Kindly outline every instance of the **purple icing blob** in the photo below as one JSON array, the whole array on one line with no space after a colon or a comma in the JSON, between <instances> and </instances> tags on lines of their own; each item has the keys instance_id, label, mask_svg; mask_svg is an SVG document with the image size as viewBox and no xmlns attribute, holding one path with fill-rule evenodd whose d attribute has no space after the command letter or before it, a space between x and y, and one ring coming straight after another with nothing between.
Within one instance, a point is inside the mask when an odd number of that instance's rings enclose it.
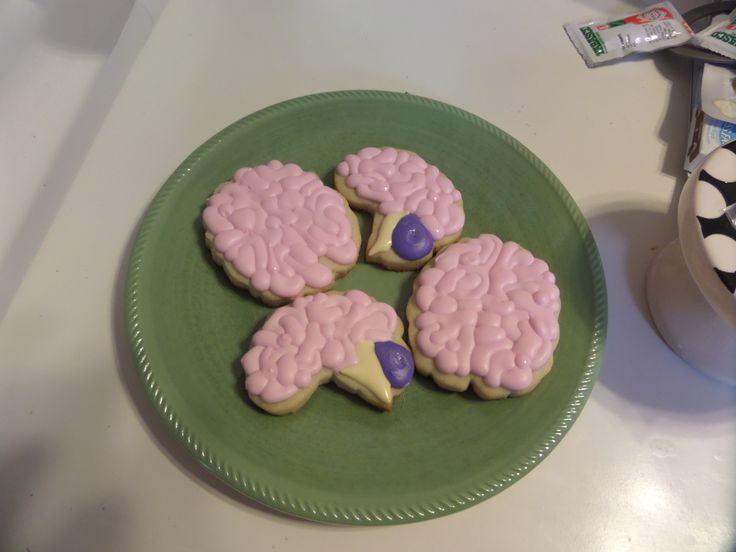
<instances>
[{"instance_id":1,"label":"purple icing blob","mask_svg":"<svg viewBox=\"0 0 736 552\"><path fill-rule=\"evenodd\" d=\"M402 258L409 261L419 259L425 256L431 252L434 245L434 241L432 235L422 223L417 215L413 213L409 213L400 219L392 233L392 247L397 254Z\"/></svg>"},{"instance_id":2,"label":"purple icing blob","mask_svg":"<svg viewBox=\"0 0 736 552\"><path fill-rule=\"evenodd\" d=\"M384 374L390 383L392 388L403 388L410 382L413 376L415 367L413 357L410 351L404 347L392 341L384 341L380 342L376 342L374 349Z\"/></svg>"}]
</instances>

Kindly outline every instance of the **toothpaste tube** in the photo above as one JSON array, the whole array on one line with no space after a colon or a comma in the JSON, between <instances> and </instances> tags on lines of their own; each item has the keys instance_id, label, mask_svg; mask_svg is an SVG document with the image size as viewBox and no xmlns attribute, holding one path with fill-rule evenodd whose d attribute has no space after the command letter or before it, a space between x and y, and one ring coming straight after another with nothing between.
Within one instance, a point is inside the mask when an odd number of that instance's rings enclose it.
<instances>
[{"instance_id":1,"label":"toothpaste tube","mask_svg":"<svg viewBox=\"0 0 736 552\"><path fill-rule=\"evenodd\" d=\"M689 41L693 34L692 30L669 1L653 4L643 12L612 20L589 20L578 23L569 23L563 26L566 32L585 62L590 67L621 58L634 52L651 52L681 45Z\"/></svg>"},{"instance_id":2,"label":"toothpaste tube","mask_svg":"<svg viewBox=\"0 0 736 552\"><path fill-rule=\"evenodd\" d=\"M701 104L704 112L711 117L732 123L736 123L736 90L734 86L736 82L736 71L728 67L706 64L703 71L701 90Z\"/></svg>"},{"instance_id":3,"label":"toothpaste tube","mask_svg":"<svg viewBox=\"0 0 736 552\"><path fill-rule=\"evenodd\" d=\"M719 21L715 22L705 29L694 36L692 42L696 45L732 59L736 59L736 10L733 10L725 21Z\"/></svg>"},{"instance_id":4,"label":"toothpaste tube","mask_svg":"<svg viewBox=\"0 0 736 552\"><path fill-rule=\"evenodd\" d=\"M720 146L736 139L736 123L727 121L708 115L702 102L702 97L711 95L710 80L703 79L704 69L703 64L696 64L693 70L693 83L691 95L691 119L687 149L684 166L685 170L689 173L696 169L702 162L706 156ZM712 66L706 65L706 71Z\"/></svg>"}]
</instances>

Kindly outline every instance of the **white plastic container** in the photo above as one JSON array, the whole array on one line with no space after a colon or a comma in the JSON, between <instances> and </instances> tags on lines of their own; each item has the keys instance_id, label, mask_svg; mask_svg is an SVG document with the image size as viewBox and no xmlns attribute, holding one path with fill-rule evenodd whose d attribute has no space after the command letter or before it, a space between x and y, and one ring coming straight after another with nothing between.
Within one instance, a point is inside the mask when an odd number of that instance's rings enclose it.
<instances>
[{"instance_id":1,"label":"white plastic container","mask_svg":"<svg viewBox=\"0 0 736 552\"><path fill-rule=\"evenodd\" d=\"M648 274L647 287L648 302L657 328L670 347L682 358L694 367L729 385L736 385L736 142L731 142L713 151L690 176L681 194L678 213L679 239L666 246L655 259Z\"/></svg>"}]
</instances>

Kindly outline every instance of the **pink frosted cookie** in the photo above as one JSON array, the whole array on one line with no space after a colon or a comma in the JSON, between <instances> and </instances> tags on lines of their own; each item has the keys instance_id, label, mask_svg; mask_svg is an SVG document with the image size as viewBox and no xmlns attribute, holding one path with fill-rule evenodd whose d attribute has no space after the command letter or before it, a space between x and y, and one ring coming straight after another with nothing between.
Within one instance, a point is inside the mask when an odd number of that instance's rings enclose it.
<instances>
[{"instance_id":1,"label":"pink frosted cookie","mask_svg":"<svg viewBox=\"0 0 736 552\"><path fill-rule=\"evenodd\" d=\"M389 147L380 148L367 147L354 154L350 154L335 169L334 180L336 189L346 198L352 207L367 211L374 214L371 236L367 240L366 259L370 262L377 263L393 270L413 270L422 266L442 247L458 240L462 232L465 219L461 195L450 180L436 168L414 153Z\"/></svg>"},{"instance_id":2,"label":"pink frosted cookie","mask_svg":"<svg viewBox=\"0 0 736 552\"><path fill-rule=\"evenodd\" d=\"M245 387L253 402L271 414L280 415L294 412L305 404L319 385L332 380L340 387L357 394L370 403L383 410L391 410L393 397L397 396L411 380L414 370L413 358L402 338L403 324L391 306L374 300L362 291L352 290L344 293L330 292L299 298L289 305L277 309L253 337L250 350L243 356L242 363L246 376Z\"/></svg>"},{"instance_id":3,"label":"pink frosted cookie","mask_svg":"<svg viewBox=\"0 0 736 552\"><path fill-rule=\"evenodd\" d=\"M360 243L360 235L356 217L340 194L323 184L316 174L304 171L297 165L272 161L266 165L239 169L231 181L221 185L210 198L203 213L206 241L216 262L221 265L234 285L248 289L251 294L272 306L283 304L299 296L329 289L337 278L347 273L356 264Z\"/></svg>"},{"instance_id":4,"label":"pink frosted cookie","mask_svg":"<svg viewBox=\"0 0 736 552\"><path fill-rule=\"evenodd\" d=\"M450 390L463 391L471 384L475 392L485 400L521 395L531 391L550 370L553 362L553 353L559 338L560 293L547 264L513 242L503 242L494 235L485 234L473 239L465 239L449 246L421 271L414 284L414 292L408 304L409 338L414 354L417 370L424 375L431 375L437 384Z\"/></svg>"}]
</instances>

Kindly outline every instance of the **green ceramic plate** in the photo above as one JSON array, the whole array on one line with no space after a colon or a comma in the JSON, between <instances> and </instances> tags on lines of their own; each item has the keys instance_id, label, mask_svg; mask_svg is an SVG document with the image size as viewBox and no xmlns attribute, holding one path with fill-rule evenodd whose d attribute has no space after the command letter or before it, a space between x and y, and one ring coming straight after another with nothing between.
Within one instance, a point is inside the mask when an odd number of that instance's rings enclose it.
<instances>
[{"instance_id":1,"label":"green ceramic plate","mask_svg":"<svg viewBox=\"0 0 736 552\"><path fill-rule=\"evenodd\" d=\"M561 439L580 412L597 375L605 339L607 313L605 285L597 250L583 216L556 177L525 147L489 123L455 107L408 94L367 91L325 93L296 99L266 108L231 125L191 154L167 181L150 206L130 258L127 301L131 341L142 378L153 403L180 441L202 464L234 488L261 503L298 516L335 523L370 524L405 523L444 515L474 505L511 485L541 461ZM550 263L562 293L561 338L552 371L532 394L522 398L484 403L472 394L446 393L419 375L398 399L392 413L382 413L332 385L322 386L299 413L281 418L262 413L247 400L239 360L254 332L272 311L232 287L205 250L200 215L207 198L218 184L230 178L237 168L277 159L296 163L331 182L333 167L347 154L368 145L390 145L415 151L447 173L463 194L467 218L465 236L489 232L520 243ZM335 289L359 288L403 313L415 273L393 273L360 262ZM361 216L363 236L367 236L369 218Z\"/></svg>"}]
</instances>

